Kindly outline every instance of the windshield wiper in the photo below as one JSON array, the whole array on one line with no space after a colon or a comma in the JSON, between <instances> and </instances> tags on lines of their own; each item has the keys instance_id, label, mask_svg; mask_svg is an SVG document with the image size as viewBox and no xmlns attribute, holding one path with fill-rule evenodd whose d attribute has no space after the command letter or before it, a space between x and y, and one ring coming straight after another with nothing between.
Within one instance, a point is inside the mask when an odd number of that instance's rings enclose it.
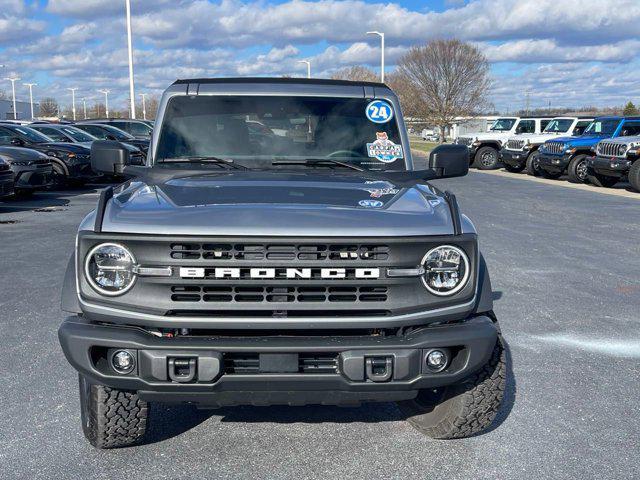
<instances>
[{"instance_id":1,"label":"windshield wiper","mask_svg":"<svg viewBox=\"0 0 640 480\"><path fill-rule=\"evenodd\" d=\"M327 166L325 167L337 166L353 170L360 171L364 171L364 169L351 164L330 159L322 158L311 158L303 160L274 160L271 165L290 165L315 166Z\"/></svg>"},{"instance_id":2,"label":"windshield wiper","mask_svg":"<svg viewBox=\"0 0 640 480\"><path fill-rule=\"evenodd\" d=\"M243 165L237 164L231 159L227 159L213 156L187 156L189 157L184 157L166 158L158 163L211 163L219 165L225 165L231 168L248 170L248 167Z\"/></svg>"}]
</instances>

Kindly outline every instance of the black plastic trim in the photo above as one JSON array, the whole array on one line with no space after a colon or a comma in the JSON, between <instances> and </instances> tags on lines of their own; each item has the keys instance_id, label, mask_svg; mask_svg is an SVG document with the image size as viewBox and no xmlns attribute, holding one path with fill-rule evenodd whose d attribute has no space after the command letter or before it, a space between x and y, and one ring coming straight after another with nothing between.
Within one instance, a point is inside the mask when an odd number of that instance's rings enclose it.
<instances>
[{"instance_id":1,"label":"black plastic trim","mask_svg":"<svg viewBox=\"0 0 640 480\"><path fill-rule=\"evenodd\" d=\"M95 218L94 233L101 233L104 215L107 203L113 196L114 189L111 185L101 191L98 203L96 210Z\"/></svg>"},{"instance_id":2,"label":"black plastic trim","mask_svg":"<svg viewBox=\"0 0 640 480\"><path fill-rule=\"evenodd\" d=\"M462 234L462 229L459 208L455 194L450 191L445 191L445 198L448 204L450 210L453 223L454 235L458 236Z\"/></svg>"}]
</instances>

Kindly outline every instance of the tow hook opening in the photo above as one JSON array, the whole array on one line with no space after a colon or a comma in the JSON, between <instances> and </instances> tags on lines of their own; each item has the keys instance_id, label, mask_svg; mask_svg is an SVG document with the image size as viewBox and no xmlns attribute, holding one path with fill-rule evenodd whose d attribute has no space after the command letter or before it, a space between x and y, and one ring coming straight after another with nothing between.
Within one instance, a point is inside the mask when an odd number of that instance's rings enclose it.
<instances>
[{"instance_id":1,"label":"tow hook opening","mask_svg":"<svg viewBox=\"0 0 640 480\"><path fill-rule=\"evenodd\" d=\"M180 383L187 383L196 380L197 362L196 358L182 358L168 357L168 375L171 380Z\"/></svg>"},{"instance_id":2,"label":"tow hook opening","mask_svg":"<svg viewBox=\"0 0 640 480\"><path fill-rule=\"evenodd\" d=\"M368 379L374 382L384 382L391 379L393 372L393 356L378 356L376 357L366 357L365 362L365 370L367 379Z\"/></svg>"}]
</instances>

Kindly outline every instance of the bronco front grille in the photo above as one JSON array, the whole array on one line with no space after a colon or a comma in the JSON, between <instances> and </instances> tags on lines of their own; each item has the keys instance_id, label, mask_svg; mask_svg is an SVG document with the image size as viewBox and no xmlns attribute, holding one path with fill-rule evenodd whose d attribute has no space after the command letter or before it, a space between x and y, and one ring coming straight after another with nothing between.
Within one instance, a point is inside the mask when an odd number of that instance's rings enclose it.
<instances>
[{"instance_id":1,"label":"bronco front grille","mask_svg":"<svg viewBox=\"0 0 640 480\"><path fill-rule=\"evenodd\" d=\"M282 303L311 303L334 302L386 302L388 290L385 286L251 286L215 286L181 285L171 287L171 301L176 302L208 302L225 303L236 302L240 303L253 302Z\"/></svg>"},{"instance_id":2,"label":"bronco front grille","mask_svg":"<svg viewBox=\"0 0 640 480\"><path fill-rule=\"evenodd\" d=\"M625 150L625 154L621 155L619 153L620 147L625 145L624 144L611 142L600 142L597 146L597 154L602 156L619 157L624 158L626 155L626 147Z\"/></svg>"},{"instance_id":3,"label":"bronco front grille","mask_svg":"<svg viewBox=\"0 0 640 480\"><path fill-rule=\"evenodd\" d=\"M561 142L547 142L544 144L544 148L546 152L551 154L558 155L563 153L565 149L565 144Z\"/></svg>"},{"instance_id":4,"label":"bronco front grille","mask_svg":"<svg viewBox=\"0 0 640 480\"><path fill-rule=\"evenodd\" d=\"M507 141L507 145L506 148L510 150L522 150L525 144L525 140L519 140L511 139Z\"/></svg>"},{"instance_id":5,"label":"bronco front grille","mask_svg":"<svg viewBox=\"0 0 640 480\"><path fill-rule=\"evenodd\" d=\"M171 247L170 257L174 259L199 260L240 260L269 261L304 260L314 261L333 260L387 260L389 255L389 249L388 245L352 244L334 245L316 244L243 244L208 243L173 243Z\"/></svg>"}]
</instances>

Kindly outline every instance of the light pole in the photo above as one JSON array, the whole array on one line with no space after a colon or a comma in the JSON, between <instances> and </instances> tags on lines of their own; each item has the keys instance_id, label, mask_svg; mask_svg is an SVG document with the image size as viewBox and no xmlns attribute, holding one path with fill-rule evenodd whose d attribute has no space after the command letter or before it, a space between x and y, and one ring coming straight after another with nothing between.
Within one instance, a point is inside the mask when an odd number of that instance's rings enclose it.
<instances>
[{"instance_id":1,"label":"light pole","mask_svg":"<svg viewBox=\"0 0 640 480\"><path fill-rule=\"evenodd\" d=\"M25 83L22 85L30 87L29 88L30 107L31 115L31 119L34 119L34 112L33 99L33 95L32 91L33 87L37 85L36 83Z\"/></svg>"},{"instance_id":2,"label":"light pole","mask_svg":"<svg viewBox=\"0 0 640 480\"><path fill-rule=\"evenodd\" d=\"M86 121L87 118L86 99L86 98L83 97L82 99L83 107L83 116Z\"/></svg>"},{"instance_id":3,"label":"light pole","mask_svg":"<svg viewBox=\"0 0 640 480\"><path fill-rule=\"evenodd\" d=\"M384 32L374 31L367 31L369 32L365 32L369 35L376 35L380 36L381 40L381 82L384 83L385 58L385 36Z\"/></svg>"},{"instance_id":4,"label":"light pole","mask_svg":"<svg viewBox=\"0 0 640 480\"><path fill-rule=\"evenodd\" d=\"M14 120L17 120L16 99L15 88L15 82L21 79L17 77L6 77L5 80L11 81L12 85L12 92L13 106Z\"/></svg>"},{"instance_id":5,"label":"light pole","mask_svg":"<svg viewBox=\"0 0 640 480\"><path fill-rule=\"evenodd\" d=\"M307 65L307 78L310 79L311 77L311 66L310 61L306 60L301 60L297 62L299 63L303 63Z\"/></svg>"},{"instance_id":6,"label":"light pole","mask_svg":"<svg viewBox=\"0 0 640 480\"><path fill-rule=\"evenodd\" d=\"M105 117L109 117L108 99L108 95L110 92L110 90L105 89L103 90L98 90L98 92L103 93L105 96Z\"/></svg>"},{"instance_id":7,"label":"light pole","mask_svg":"<svg viewBox=\"0 0 640 480\"><path fill-rule=\"evenodd\" d=\"M132 119L136 119L135 110L135 100L133 70L133 62L132 39L131 23L130 0L125 0L126 8L127 31L128 41L128 51L129 73L130 107L131 111L130 115Z\"/></svg>"},{"instance_id":8,"label":"light pole","mask_svg":"<svg viewBox=\"0 0 640 480\"><path fill-rule=\"evenodd\" d=\"M73 120L76 121L76 117L75 98L75 91L79 88L76 87L72 88L66 88L72 92L72 112Z\"/></svg>"},{"instance_id":9,"label":"light pole","mask_svg":"<svg viewBox=\"0 0 640 480\"><path fill-rule=\"evenodd\" d=\"M146 106L145 99L147 94L145 93L140 93L142 94L138 94L142 97L142 108L143 120L146 120Z\"/></svg>"}]
</instances>

